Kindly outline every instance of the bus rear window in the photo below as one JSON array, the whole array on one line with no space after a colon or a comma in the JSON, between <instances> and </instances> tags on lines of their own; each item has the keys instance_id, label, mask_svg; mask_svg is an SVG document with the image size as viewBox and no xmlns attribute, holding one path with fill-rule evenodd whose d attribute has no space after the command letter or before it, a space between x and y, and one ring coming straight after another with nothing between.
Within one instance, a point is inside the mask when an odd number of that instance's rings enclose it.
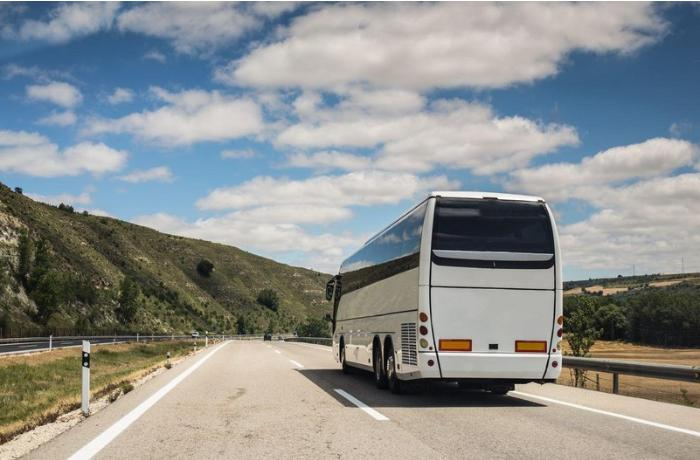
<instances>
[{"instance_id":1,"label":"bus rear window","mask_svg":"<svg viewBox=\"0 0 700 460\"><path fill-rule=\"evenodd\" d=\"M437 202L433 238L433 250L500 252L541 253L554 254L553 236L550 219L546 207L541 203L487 200L439 198Z\"/></svg>"}]
</instances>

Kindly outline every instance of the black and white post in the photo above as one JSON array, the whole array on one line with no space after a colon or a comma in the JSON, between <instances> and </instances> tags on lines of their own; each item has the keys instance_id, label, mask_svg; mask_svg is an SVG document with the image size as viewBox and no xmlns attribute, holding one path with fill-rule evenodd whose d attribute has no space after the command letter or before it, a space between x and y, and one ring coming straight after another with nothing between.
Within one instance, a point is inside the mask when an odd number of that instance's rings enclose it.
<instances>
[{"instance_id":1,"label":"black and white post","mask_svg":"<svg viewBox=\"0 0 700 460\"><path fill-rule=\"evenodd\" d=\"M85 416L89 415L90 382L90 341L82 341L82 402L81 407L82 411Z\"/></svg>"}]
</instances>

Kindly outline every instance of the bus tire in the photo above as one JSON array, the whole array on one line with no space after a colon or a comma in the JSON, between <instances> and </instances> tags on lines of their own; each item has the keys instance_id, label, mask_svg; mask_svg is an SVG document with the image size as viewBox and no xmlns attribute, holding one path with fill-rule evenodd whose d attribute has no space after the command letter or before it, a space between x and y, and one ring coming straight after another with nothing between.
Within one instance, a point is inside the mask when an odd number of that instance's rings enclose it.
<instances>
[{"instance_id":1,"label":"bus tire","mask_svg":"<svg viewBox=\"0 0 700 460\"><path fill-rule=\"evenodd\" d=\"M502 385L504 386L499 386L490 388L490 392L495 395L505 395L510 391L514 389L514 385Z\"/></svg>"},{"instance_id":2,"label":"bus tire","mask_svg":"<svg viewBox=\"0 0 700 460\"><path fill-rule=\"evenodd\" d=\"M342 368L342 372L345 374L349 374L351 373L351 369L346 360L346 352L345 347L344 340L341 339L341 340L339 348L339 355L340 353L339 359L341 363Z\"/></svg>"},{"instance_id":3,"label":"bus tire","mask_svg":"<svg viewBox=\"0 0 700 460\"><path fill-rule=\"evenodd\" d=\"M388 343L386 347L386 358L385 362L386 376L388 387L392 393L397 394L401 394L401 382L398 377L396 370L396 363L395 356L392 344Z\"/></svg>"},{"instance_id":4,"label":"bus tire","mask_svg":"<svg viewBox=\"0 0 700 460\"><path fill-rule=\"evenodd\" d=\"M384 362L382 356L381 347L378 342L375 342L373 349L373 363L375 382L377 388L382 389L386 389L388 386L387 378L386 374L384 370Z\"/></svg>"}]
</instances>

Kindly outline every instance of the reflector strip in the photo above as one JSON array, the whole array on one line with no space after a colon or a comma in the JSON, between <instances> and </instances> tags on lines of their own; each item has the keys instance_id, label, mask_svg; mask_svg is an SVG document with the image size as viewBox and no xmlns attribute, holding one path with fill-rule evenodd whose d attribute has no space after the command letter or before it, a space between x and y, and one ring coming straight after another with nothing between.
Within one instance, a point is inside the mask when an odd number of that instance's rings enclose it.
<instances>
[{"instance_id":1,"label":"reflector strip","mask_svg":"<svg viewBox=\"0 0 700 460\"><path fill-rule=\"evenodd\" d=\"M547 351L547 341L535 341L517 340L515 343L515 352L541 352L543 353Z\"/></svg>"},{"instance_id":2,"label":"reflector strip","mask_svg":"<svg viewBox=\"0 0 700 460\"><path fill-rule=\"evenodd\" d=\"M469 339L440 339L439 342L439 351L466 351L468 352L472 350L472 341Z\"/></svg>"}]
</instances>

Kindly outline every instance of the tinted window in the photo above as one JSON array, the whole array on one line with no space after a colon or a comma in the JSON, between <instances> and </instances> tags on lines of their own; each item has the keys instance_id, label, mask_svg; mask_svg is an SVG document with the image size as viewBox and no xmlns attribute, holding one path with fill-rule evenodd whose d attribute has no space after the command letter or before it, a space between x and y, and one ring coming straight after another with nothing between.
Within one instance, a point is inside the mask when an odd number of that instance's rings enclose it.
<instances>
[{"instance_id":1,"label":"tinted window","mask_svg":"<svg viewBox=\"0 0 700 460\"><path fill-rule=\"evenodd\" d=\"M491 200L477 200L440 198L437 202L433 237L433 249L442 250L500 252L543 253L553 254L554 250L552 230L549 215L543 203L520 202Z\"/></svg>"},{"instance_id":2,"label":"tinted window","mask_svg":"<svg viewBox=\"0 0 700 460\"><path fill-rule=\"evenodd\" d=\"M378 281L418 266L423 221L425 214L426 204L422 204L401 220L374 238L356 253L343 262L340 271L342 278L342 289L344 293Z\"/></svg>"}]
</instances>

